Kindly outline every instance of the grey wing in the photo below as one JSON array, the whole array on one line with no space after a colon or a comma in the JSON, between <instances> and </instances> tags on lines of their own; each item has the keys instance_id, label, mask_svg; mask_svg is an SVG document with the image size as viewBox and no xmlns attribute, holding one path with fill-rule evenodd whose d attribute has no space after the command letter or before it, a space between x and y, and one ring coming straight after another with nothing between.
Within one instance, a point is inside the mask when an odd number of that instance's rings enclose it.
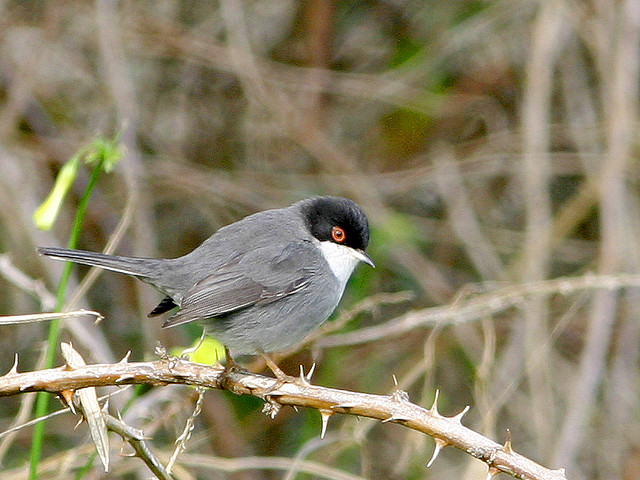
<instances>
[{"instance_id":1,"label":"grey wing","mask_svg":"<svg viewBox=\"0 0 640 480\"><path fill-rule=\"evenodd\" d=\"M309 283L317 268L319 259L317 249L308 242L292 242L285 246L278 245L261 248L247 253L241 258L223 266L197 283L185 293L178 311L166 321L163 327L172 327L197 320L224 315L260 303L268 303L293 294L305 288Z\"/></svg>"}]
</instances>

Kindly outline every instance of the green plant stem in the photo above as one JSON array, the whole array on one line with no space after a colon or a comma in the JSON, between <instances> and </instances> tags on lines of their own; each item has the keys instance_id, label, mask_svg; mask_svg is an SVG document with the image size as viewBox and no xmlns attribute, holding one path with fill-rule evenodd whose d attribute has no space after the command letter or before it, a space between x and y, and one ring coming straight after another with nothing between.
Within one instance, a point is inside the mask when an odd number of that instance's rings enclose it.
<instances>
[{"instance_id":1,"label":"green plant stem","mask_svg":"<svg viewBox=\"0 0 640 480\"><path fill-rule=\"evenodd\" d=\"M75 249L80 234L81 228L91 193L96 184L103 167L104 159L100 158L93 169L88 184L78 205L74 220L73 226L67 246ZM34 426L30 455L30 480L37 480L37 470L41 457L44 438L44 430L45 422L39 422ZM59 320L55 320L50 323L44 369L53 367L59 336ZM61 311L64 304L66 289L70 275L72 264L66 263L62 273L57 292L56 311ZM48 410L50 394L41 391L36 398L35 416L39 418L45 416Z\"/></svg>"}]
</instances>

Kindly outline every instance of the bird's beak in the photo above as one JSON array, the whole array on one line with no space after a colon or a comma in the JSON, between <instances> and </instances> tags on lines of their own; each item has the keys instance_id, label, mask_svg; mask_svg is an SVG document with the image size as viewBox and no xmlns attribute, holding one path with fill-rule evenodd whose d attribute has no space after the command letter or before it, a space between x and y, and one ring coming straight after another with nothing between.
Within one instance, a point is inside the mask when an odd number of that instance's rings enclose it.
<instances>
[{"instance_id":1,"label":"bird's beak","mask_svg":"<svg viewBox=\"0 0 640 480\"><path fill-rule=\"evenodd\" d=\"M369 265L375 269L375 265L373 261L369 255L364 251L360 249L351 249L352 255L359 260Z\"/></svg>"}]
</instances>

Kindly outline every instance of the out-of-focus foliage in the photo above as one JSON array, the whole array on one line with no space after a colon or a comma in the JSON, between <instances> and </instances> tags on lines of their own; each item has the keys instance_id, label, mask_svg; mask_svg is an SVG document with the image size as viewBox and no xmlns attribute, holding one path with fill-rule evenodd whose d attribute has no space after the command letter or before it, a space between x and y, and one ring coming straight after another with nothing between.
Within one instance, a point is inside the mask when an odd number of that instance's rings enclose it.
<instances>
[{"instance_id":1,"label":"out-of-focus foliage","mask_svg":"<svg viewBox=\"0 0 640 480\"><path fill-rule=\"evenodd\" d=\"M640 264L637 167L640 1L574 1L341 2L268 0L211 2L147 2L98 0L94 2L6 1L0 6L0 314L48 311L62 264L36 256L36 245L64 245L90 171L81 165L51 232L38 231L30 220L68 157L99 135L109 138L119 130L126 152L111 174L102 177L93 195L79 247L97 251L111 243L120 254L173 257L188 252L218 228L254 211L288 204L314 194L339 194L360 202L372 222L370 252L378 267L358 269L334 318L349 340L323 348L323 337L281 360L281 367L290 374L317 361L315 383L384 394L394 391L393 374L415 402L428 405L437 387L441 393L440 411L450 415L471 404L466 425L500 442L509 428L515 449L552 468L566 467L569 479L634 479L640 477L639 409L640 296L635 288L563 288L542 295L539 282L562 276L635 274ZM428 471L426 467L433 441L393 425L333 416L326 439L319 441L320 419L316 413L284 409L273 421L261 414L258 400L208 391L186 453L226 457L302 457L363 478L485 478L484 465L459 452L446 450ZM188 347L201 333L195 326L163 331L160 320L144 318L161 297L148 286L108 272L72 301L104 312L107 319L98 326L82 320L64 322L64 336L89 362L113 362L130 350L132 359L152 358L157 341L169 347ZM190 388L143 389L123 419L146 433L155 451L169 455L195 403ZM69 413L48 420L42 479L52 464L72 477L92 455L85 429ZM36 369L46 331L42 325L3 327L0 333L0 370L7 371L19 353L19 370ZM0 478L23 478L31 431L0 437ZM224 472L209 465L191 466L177 478L321 478L298 474L293 460L289 474L259 469ZM443 304L450 305L451 317L384 332L357 342L358 333L413 311L418 317ZM463 307L471 298L521 288L522 294L508 307L469 317ZM0 432L29 419L29 397L0 400ZM137 459L112 455L112 472L102 478L146 478L149 474ZM382 292L412 291L414 300L390 304L377 302ZM112 396L109 407L116 413L130 400L131 389ZM75 266L70 299L89 269ZM343 315L366 298L376 305L347 318ZM100 478L100 464L93 465L91 478Z\"/></svg>"},{"instance_id":2,"label":"out-of-focus foliage","mask_svg":"<svg viewBox=\"0 0 640 480\"><path fill-rule=\"evenodd\" d=\"M102 169L107 173L111 171L124 154L117 145L118 139L108 140L98 136L92 143L71 157L62 167L58 173L53 187L50 193L41 205L34 212L33 218L35 226L43 231L51 229L56 219L64 199L76 178L81 162L90 165L102 160Z\"/></svg>"}]
</instances>

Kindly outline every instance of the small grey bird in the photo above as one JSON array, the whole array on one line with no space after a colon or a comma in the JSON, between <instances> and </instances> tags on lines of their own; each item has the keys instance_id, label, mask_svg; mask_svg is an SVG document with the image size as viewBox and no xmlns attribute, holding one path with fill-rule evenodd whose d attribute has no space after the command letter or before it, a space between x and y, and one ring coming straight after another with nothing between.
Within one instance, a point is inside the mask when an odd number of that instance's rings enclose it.
<instances>
[{"instance_id":1,"label":"small grey bird","mask_svg":"<svg viewBox=\"0 0 640 480\"><path fill-rule=\"evenodd\" d=\"M164 323L163 327L171 327L199 320L205 327L205 331L219 340L235 355L282 351L294 346L329 317L341 299L347 282L357 264L362 262L375 266L365 251L369 240L369 228L366 216L357 204L346 198L324 196L302 200L286 208L268 210L256 213L220 229L190 253L176 259L159 259L115 256L85 251L51 247L39 247L39 252L52 258L90 265L133 276L152 285L166 296L148 316L160 315L177 307L177 311Z\"/></svg>"}]
</instances>

